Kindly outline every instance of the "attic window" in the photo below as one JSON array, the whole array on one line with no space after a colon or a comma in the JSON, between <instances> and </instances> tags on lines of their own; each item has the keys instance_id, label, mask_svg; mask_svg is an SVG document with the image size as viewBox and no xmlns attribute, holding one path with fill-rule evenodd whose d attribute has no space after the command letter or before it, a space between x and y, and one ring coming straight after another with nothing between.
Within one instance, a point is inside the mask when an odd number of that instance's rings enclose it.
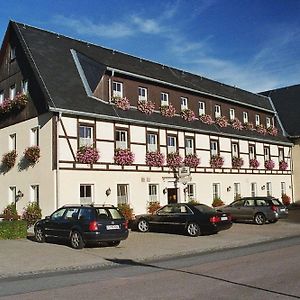
<instances>
[{"instance_id":1,"label":"attic window","mask_svg":"<svg viewBox=\"0 0 300 300\"><path fill-rule=\"evenodd\" d=\"M15 60L16 56L16 48L15 47L11 47L10 50L10 61L11 61Z\"/></svg>"},{"instance_id":2,"label":"attic window","mask_svg":"<svg viewBox=\"0 0 300 300\"><path fill-rule=\"evenodd\" d=\"M4 90L0 91L0 105L3 103L4 99L4 91L2 91Z\"/></svg>"},{"instance_id":3,"label":"attic window","mask_svg":"<svg viewBox=\"0 0 300 300\"><path fill-rule=\"evenodd\" d=\"M118 97L122 98L123 96L123 84L120 82L118 82L114 81L113 84L113 97Z\"/></svg>"}]
</instances>

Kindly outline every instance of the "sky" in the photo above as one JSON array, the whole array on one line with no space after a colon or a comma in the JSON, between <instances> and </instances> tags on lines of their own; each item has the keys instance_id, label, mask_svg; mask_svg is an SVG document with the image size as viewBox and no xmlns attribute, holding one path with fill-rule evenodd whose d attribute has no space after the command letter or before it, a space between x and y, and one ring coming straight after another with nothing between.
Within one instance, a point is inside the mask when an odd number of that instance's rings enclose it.
<instances>
[{"instance_id":1,"label":"sky","mask_svg":"<svg viewBox=\"0 0 300 300\"><path fill-rule=\"evenodd\" d=\"M227 84L254 92L258 92L300 83L300 0L150 0L26 0L0 1L0 34L3 39L9 20L12 20L55 32L129 54L193 73Z\"/></svg>"}]
</instances>

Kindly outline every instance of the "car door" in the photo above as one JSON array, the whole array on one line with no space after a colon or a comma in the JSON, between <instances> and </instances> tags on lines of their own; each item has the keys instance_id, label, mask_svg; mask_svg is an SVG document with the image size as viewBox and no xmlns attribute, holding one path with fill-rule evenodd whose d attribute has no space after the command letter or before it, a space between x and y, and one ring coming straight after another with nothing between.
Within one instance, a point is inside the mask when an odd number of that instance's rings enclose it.
<instances>
[{"instance_id":1,"label":"car door","mask_svg":"<svg viewBox=\"0 0 300 300\"><path fill-rule=\"evenodd\" d=\"M156 214L152 215L149 219L149 223L151 227L164 230L168 229L170 225L171 216L172 212L172 206L174 205L166 205L157 211Z\"/></svg>"},{"instance_id":2,"label":"car door","mask_svg":"<svg viewBox=\"0 0 300 300\"><path fill-rule=\"evenodd\" d=\"M58 227L59 233L62 238L69 238L70 234L71 231L74 226L77 225L78 221L79 209L78 207L69 207L71 208L67 208L66 212L58 223Z\"/></svg>"},{"instance_id":3,"label":"car door","mask_svg":"<svg viewBox=\"0 0 300 300\"><path fill-rule=\"evenodd\" d=\"M256 204L254 199L246 199L242 208L241 209L242 215L241 213L241 218L245 220L252 220L255 214L255 210L256 208L255 206Z\"/></svg>"},{"instance_id":4,"label":"car door","mask_svg":"<svg viewBox=\"0 0 300 300\"><path fill-rule=\"evenodd\" d=\"M242 209L244 204L244 200L238 200L229 205L228 209L224 210L225 212L229 212L235 220L237 220L242 219L243 211Z\"/></svg>"},{"instance_id":5,"label":"car door","mask_svg":"<svg viewBox=\"0 0 300 300\"><path fill-rule=\"evenodd\" d=\"M171 213L169 217L170 227L171 225L172 229L178 230L182 230L185 227L188 215L192 214L191 210L185 205L183 204L175 204L177 205L173 205L173 208Z\"/></svg>"},{"instance_id":6,"label":"car door","mask_svg":"<svg viewBox=\"0 0 300 300\"><path fill-rule=\"evenodd\" d=\"M45 234L45 235L50 236L60 236L60 223L66 211L66 208L61 208L56 211L48 218L47 219L44 226Z\"/></svg>"}]
</instances>

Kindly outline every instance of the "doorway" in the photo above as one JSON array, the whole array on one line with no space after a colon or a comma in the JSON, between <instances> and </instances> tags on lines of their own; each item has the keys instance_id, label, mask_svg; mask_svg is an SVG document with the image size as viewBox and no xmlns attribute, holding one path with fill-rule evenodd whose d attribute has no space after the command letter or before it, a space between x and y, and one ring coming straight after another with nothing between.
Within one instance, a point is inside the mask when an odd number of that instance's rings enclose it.
<instances>
[{"instance_id":1,"label":"doorway","mask_svg":"<svg viewBox=\"0 0 300 300\"><path fill-rule=\"evenodd\" d=\"M178 188L168 188L167 193L168 200L168 204L177 203L178 203L178 195L177 195L178 193L177 192Z\"/></svg>"}]
</instances>

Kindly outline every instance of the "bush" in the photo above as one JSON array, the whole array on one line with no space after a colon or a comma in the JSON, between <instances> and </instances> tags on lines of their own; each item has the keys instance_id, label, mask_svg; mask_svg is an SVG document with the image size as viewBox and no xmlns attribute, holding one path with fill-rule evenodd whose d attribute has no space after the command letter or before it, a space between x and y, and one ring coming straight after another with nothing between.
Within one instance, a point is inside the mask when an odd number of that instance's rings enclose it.
<instances>
[{"instance_id":1,"label":"bush","mask_svg":"<svg viewBox=\"0 0 300 300\"><path fill-rule=\"evenodd\" d=\"M34 225L37 220L41 219L42 215L41 210L39 206L36 202L32 202L34 203L29 203L25 209L24 207L24 211L21 218L27 222L27 226L28 228L33 225Z\"/></svg>"},{"instance_id":2,"label":"bush","mask_svg":"<svg viewBox=\"0 0 300 300\"><path fill-rule=\"evenodd\" d=\"M152 214L160 208L161 208L161 206L159 202L150 202L147 208L148 213Z\"/></svg>"},{"instance_id":3,"label":"bush","mask_svg":"<svg viewBox=\"0 0 300 300\"><path fill-rule=\"evenodd\" d=\"M118 204L118 207L121 212L127 221L128 220L132 220L134 215L133 213L133 209L132 208L131 209L129 204L123 203L125 204Z\"/></svg>"},{"instance_id":4,"label":"bush","mask_svg":"<svg viewBox=\"0 0 300 300\"><path fill-rule=\"evenodd\" d=\"M192 205L197 205L201 203L195 200L189 200L188 203Z\"/></svg>"},{"instance_id":5,"label":"bush","mask_svg":"<svg viewBox=\"0 0 300 300\"><path fill-rule=\"evenodd\" d=\"M224 204L224 202L219 198L215 198L213 201L212 206L215 207L223 206Z\"/></svg>"},{"instance_id":6,"label":"bush","mask_svg":"<svg viewBox=\"0 0 300 300\"><path fill-rule=\"evenodd\" d=\"M291 201L291 199L288 195L284 194L283 194L281 198L284 205L286 206L290 205Z\"/></svg>"},{"instance_id":7,"label":"bush","mask_svg":"<svg viewBox=\"0 0 300 300\"><path fill-rule=\"evenodd\" d=\"M11 239L26 238L27 234L27 225L25 221L20 220L16 220L14 221L1 221L0 224L0 240L3 239Z\"/></svg>"},{"instance_id":8,"label":"bush","mask_svg":"<svg viewBox=\"0 0 300 300\"><path fill-rule=\"evenodd\" d=\"M16 220L20 219L20 217L17 212L15 205L16 204L10 204L3 210L3 214L2 212L1 216L5 221L9 221Z\"/></svg>"}]
</instances>

